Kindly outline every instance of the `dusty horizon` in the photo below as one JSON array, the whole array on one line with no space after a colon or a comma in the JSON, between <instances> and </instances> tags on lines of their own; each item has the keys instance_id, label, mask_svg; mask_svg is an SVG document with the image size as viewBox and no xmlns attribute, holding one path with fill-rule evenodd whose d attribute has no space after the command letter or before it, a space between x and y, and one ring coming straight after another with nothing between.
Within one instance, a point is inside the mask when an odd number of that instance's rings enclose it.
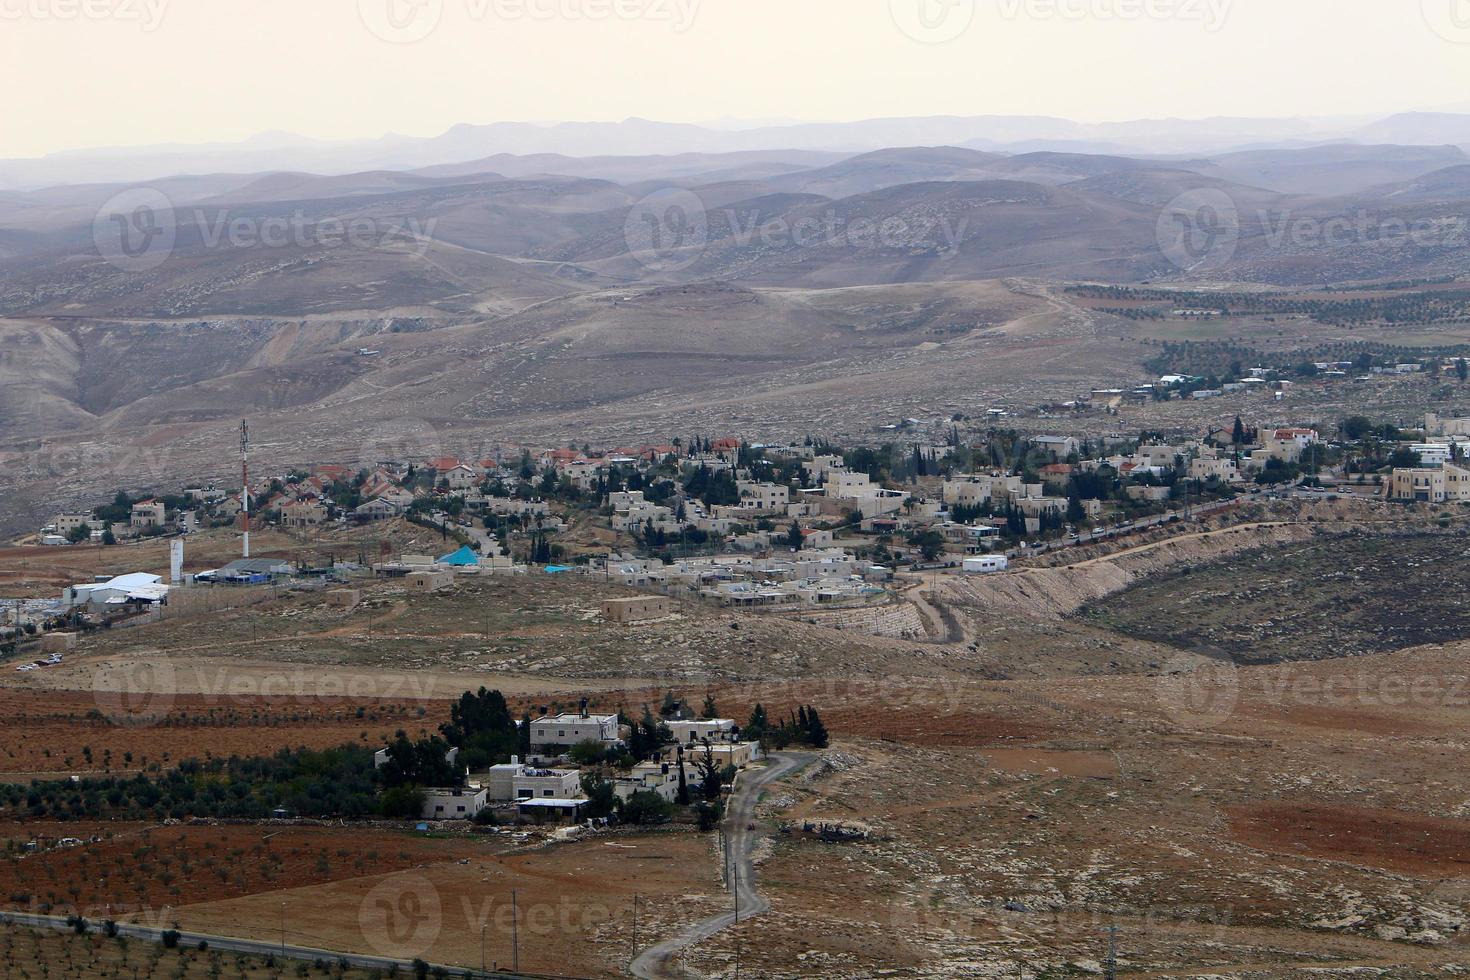
<instances>
[{"instance_id":1,"label":"dusty horizon","mask_svg":"<svg viewBox=\"0 0 1470 980\"><path fill-rule=\"evenodd\" d=\"M205 4L203 0L0 0L5 56L0 74L14 93L46 81L45 99L17 100L0 140L0 157L15 159L90 148L237 142L261 133L284 132L327 141L436 136L457 124L520 120L618 121L629 118L700 124L733 120L828 121L951 115L1053 116L1086 123L1143 119L1356 117L1443 106L1470 84L1470 22L1451 0L1423 0L1390 6L1368 0L1301 0L1288 6L1255 0L813 0L796 8L769 0L342 0L308 8L281 0Z\"/></svg>"}]
</instances>

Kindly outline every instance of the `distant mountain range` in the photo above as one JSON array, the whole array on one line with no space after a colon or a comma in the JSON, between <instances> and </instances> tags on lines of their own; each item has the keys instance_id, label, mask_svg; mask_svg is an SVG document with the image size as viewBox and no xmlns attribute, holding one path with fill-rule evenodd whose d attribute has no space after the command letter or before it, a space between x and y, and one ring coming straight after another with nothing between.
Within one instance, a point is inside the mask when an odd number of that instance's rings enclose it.
<instances>
[{"instance_id":1,"label":"distant mountain range","mask_svg":"<svg viewBox=\"0 0 1470 980\"><path fill-rule=\"evenodd\" d=\"M902 145L853 153L808 146L626 155L610 137L597 154L480 152L497 142L475 131L448 150L416 146L413 167L301 168L287 136L261 138L249 172L223 147L194 174L0 191L0 497L33 518L56 506L56 481L80 496L149 485L214 466L242 416L278 461L380 459L398 430L430 428L456 453L472 440L668 434L671 425L721 432L731 417L781 433L867 426L885 418L972 410L989 398L1046 399L1135 378L1142 348L1122 321L1069 306L1064 283L1320 286L1470 277L1470 157L1460 146L1345 142L1147 154ZM150 168L158 156L117 154ZM201 150L169 148L175 161Z\"/></svg>"},{"instance_id":2,"label":"distant mountain range","mask_svg":"<svg viewBox=\"0 0 1470 980\"><path fill-rule=\"evenodd\" d=\"M727 128L649 121L461 124L434 138L389 135L375 140L323 141L281 132L263 133L240 143L101 148L63 152L41 158L0 161L0 189L31 189L62 184L143 181L184 174L253 173L284 170L328 174L451 166L504 154L532 158L553 153L570 157L805 152L850 155L890 147L943 145L1013 154L1040 151L1127 155L1213 155L1235 150L1296 148L1329 143L1395 144L1410 146L1470 146L1470 114L1447 112L1407 112L1386 117L1161 119L1089 124L1045 116L923 117Z\"/></svg>"}]
</instances>

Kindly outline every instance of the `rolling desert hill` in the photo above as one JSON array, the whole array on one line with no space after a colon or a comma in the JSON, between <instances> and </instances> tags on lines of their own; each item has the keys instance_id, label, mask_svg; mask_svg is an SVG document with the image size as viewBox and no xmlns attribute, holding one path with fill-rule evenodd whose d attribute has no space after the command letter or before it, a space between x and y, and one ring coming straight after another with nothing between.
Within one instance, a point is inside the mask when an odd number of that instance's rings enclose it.
<instances>
[{"instance_id":1,"label":"rolling desert hill","mask_svg":"<svg viewBox=\"0 0 1470 980\"><path fill-rule=\"evenodd\" d=\"M287 133L264 133L235 143L113 147L55 153L41 158L0 160L0 191L65 184L150 181L180 173L301 171L328 174L454 166L502 155L529 157L552 154L576 158L779 153L806 153L848 156L897 146L942 145L1014 153L1040 150L1127 155L1171 154L1197 157L1243 149L1285 149L1332 142L1375 143L1423 146L1470 145L1470 115L1447 112L1408 112L1385 117L1144 119L1089 123L1044 116L933 116L772 125L696 125L631 118L618 122L597 122L460 124L434 137L385 136L378 139L328 141ZM537 167L533 172L558 172L555 168ZM509 174L500 166L479 167Z\"/></svg>"},{"instance_id":2,"label":"rolling desert hill","mask_svg":"<svg viewBox=\"0 0 1470 980\"><path fill-rule=\"evenodd\" d=\"M355 460L406 448L455 451L535 439L633 441L681 430L862 434L892 420L978 410L1011 397L1033 403L1135 378L1146 351L1058 292L1066 281L1283 285L1368 282L1470 274L1462 234L1470 219L1464 154L1453 146L1313 146L1167 159L1045 151L1011 155L954 146L895 146L843 156L804 148L656 156L480 156L453 167L318 173L285 170L181 176L140 188L96 184L0 194L0 454L15 501L102 492L220 465L219 443L243 415L261 432L263 461ZM161 192L171 206L118 217L170 230L156 261L137 267L103 248L117 221L101 204L136 190Z\"/></svg>"},{"instance_id":3,"label":"rolling desert hill","mask_svg":"<svg viewBox=\"0 0 1470 980\"><path fill-rule=\"evenodd\" d=\"M1283 193L1336 196L1365 192L1381 185L1411 180L1440 169L1470 162L1470 158L1459 146L1417 146L1333 144L1288 151L1276 150L1252 150L1220 155L1210 160L1211 172L1238 183L1262 187Z\"/></svg>"},{"instance_id":4,"label":"rolling desert hill","mask_svg":"<svg viewBox=\"0 0 1470 980\"><path fill-rule=\"evenodd\" d=\"M1401 183L1380 188L1378 192L1383 198L1391 200L1396 204L1404 200L1457 201L1470 197L1470 164L1462 164L1434 171Z\"/></svg>"}]
</instances>

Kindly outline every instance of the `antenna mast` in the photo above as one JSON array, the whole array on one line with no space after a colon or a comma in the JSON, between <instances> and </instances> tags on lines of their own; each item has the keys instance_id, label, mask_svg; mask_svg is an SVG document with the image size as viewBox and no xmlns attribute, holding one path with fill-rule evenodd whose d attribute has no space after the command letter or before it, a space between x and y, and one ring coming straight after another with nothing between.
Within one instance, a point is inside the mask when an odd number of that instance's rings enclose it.
<instances>
[{"instance_id":1,"label":"antenna mast","mask_svg":"<svg viewBox=\"0 0 1470 980\"><path fill-rule=\"evenodd\" d=\"M250 558L250 491L248 483L248 461L249 439L247 423L242 419L240 430L240 445L242 468L243 544L243 558Z\"/></svg>"}]
</instances>

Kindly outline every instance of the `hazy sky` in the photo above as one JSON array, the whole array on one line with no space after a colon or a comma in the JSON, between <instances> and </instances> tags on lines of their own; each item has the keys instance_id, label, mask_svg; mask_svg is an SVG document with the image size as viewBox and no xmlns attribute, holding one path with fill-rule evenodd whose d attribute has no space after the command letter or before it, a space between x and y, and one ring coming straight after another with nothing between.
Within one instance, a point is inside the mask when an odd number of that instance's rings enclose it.
<instances>
[{"instance_id":1,"label":"hazy sky","mask_svg":"<svg viewBox=\"0 0 1470 980\"><path fill-rule=\"evenodd\" d=\"M4 95L0 156L17 157L85 146L238 140L265 130L286 130L323 138L375 137L387 132L432 136L459 122L646 118L694 122L720 118L843 120L892 115L1046 114L1093 121L1159 116L1365 114L1444 105L1470 97L1470 0L0 0L0 73Z\"/></svg>"}]
</instances>

